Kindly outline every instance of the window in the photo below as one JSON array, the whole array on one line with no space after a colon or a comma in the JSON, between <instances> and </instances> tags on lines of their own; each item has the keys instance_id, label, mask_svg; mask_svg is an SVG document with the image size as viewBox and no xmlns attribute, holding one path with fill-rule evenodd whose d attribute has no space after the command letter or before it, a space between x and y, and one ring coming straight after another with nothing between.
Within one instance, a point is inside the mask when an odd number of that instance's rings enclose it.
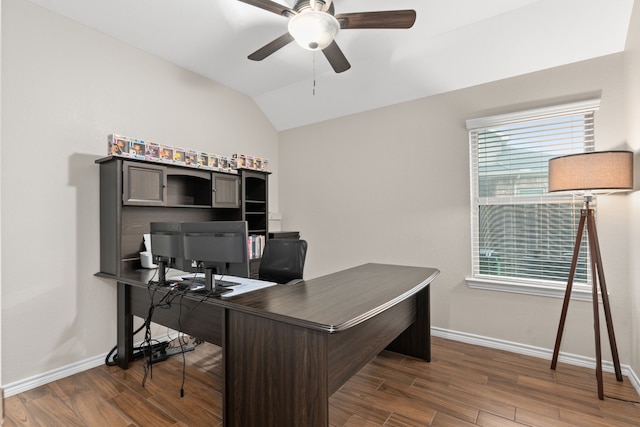
<instances>
[{"instance_id":1,"label":"window","mask_svg":"<svg viewBox=\"0 0 640 427\"><path fill-rule=\"evenodd\" d=\"M548 193L548 161L553 157L590 151L594 151L594 112L600 103L596 100L466 121L470 139L471 173L472 242L472 278L468 279L469 287L545 295L562 296L569 273L583 199L572 195ZM590 274L586 234L583 239L574 282L574 298L589 290Z\"/></svg>"}]
</instances>

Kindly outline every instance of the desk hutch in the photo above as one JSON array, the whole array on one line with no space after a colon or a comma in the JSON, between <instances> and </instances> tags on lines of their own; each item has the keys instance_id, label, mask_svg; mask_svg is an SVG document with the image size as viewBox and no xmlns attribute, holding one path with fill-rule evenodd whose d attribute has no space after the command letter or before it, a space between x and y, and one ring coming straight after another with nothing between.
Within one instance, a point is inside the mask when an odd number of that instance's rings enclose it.
<instances>
[{"instance_id":1,"label":"desk hutch","mask_svg":"<svg viewBox=\"0 0 640 427\"><path fill-rule=\"evenodd\" d=\"M268 239L268 172L241 169L235 174L170 164L155 163L136 159L111 156L96 161L100 168L100 271L118 276L141 268L139 252L144 251L143 235L149 232L150 222L171 221L188 221L247 220L249 234L264 235ZM259 258L250 261L251 277L257 277Z\"/></svg>"}]
</instances>

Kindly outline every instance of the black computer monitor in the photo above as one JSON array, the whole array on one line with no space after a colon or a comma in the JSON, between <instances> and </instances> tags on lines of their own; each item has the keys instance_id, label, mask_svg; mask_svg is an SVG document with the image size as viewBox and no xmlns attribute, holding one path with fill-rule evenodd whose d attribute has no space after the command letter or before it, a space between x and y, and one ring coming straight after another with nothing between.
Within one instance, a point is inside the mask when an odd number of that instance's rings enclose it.
<instances>
[{"instance_id":1,"label":"black computer monitor","mask_svg":"<svg viewBox=\"0 0 640 427\"><path fill-rule=\"evenodd\" d=\"M191 271L189 263L185 261L183 254L183 243L182 222L152 222L150 225L151 251L155 262L158 266L158 280L160 284L166 284L166 268L174 268L184 271Z\"/></svg>"},{"instance_id":2,"label":"black computer monitor","mask_svg":"<svg viewBox=\"0 0 640 427\"><path fill-rule=\"evenodd\" d=\"M213 274L238 276L239 277L249 277L249 260L247 244L248 234L246 221L212 221L208 222L182 223L183 249L184 260L196 263L201 271L205 271L205 289L220 294L227 290L215 285Z\"/></svg>"}]
</instances>

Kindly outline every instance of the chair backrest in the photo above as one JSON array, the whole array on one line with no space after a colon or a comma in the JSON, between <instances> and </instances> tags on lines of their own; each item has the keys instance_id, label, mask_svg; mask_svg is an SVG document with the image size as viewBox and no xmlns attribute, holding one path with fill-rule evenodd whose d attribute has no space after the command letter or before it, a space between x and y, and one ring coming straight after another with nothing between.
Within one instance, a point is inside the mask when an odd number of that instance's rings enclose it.
<instances>
[{"instance_id":1,"label":"chair backrest","mask_svg":"<svg viewBox=\"0 0 640 427\"><path fill-rule=\"evenodd\" d=\"M303 279L303 274L307 248L307 241L299 239L269 239L266 243L260 263L259 272L259 278L262 280L271 281L283 284L293 281Z\"/></svg>"}]
</instances>

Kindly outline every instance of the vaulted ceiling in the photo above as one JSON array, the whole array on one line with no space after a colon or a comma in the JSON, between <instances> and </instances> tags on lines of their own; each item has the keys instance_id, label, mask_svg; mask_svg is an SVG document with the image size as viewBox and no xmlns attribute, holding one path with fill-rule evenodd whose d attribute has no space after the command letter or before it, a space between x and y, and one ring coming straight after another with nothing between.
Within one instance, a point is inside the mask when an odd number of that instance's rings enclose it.
<instances>
[{"instance_id":1,"label":"vaulted ceiling","mask_svg":"<svg viewBox=\"0 0 640 427\"><path fill-rule=\"evenodd\" d=\"M409 29L352 29L339 31L335 39L351 64L350 70L336 74L321 52L311 52L291 43L260 62L247 60L248 55L287 31L287 18L236 0L30 0L35 3L120 40L252 97L277 130L282 130L432 95L618 52L623 49L634 0L334 0L336 14L343 13L413 8L417 13L416 23ZM272 0L292 8L296 0Z\"/></svg>"}]
</instances>

